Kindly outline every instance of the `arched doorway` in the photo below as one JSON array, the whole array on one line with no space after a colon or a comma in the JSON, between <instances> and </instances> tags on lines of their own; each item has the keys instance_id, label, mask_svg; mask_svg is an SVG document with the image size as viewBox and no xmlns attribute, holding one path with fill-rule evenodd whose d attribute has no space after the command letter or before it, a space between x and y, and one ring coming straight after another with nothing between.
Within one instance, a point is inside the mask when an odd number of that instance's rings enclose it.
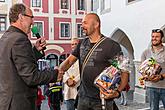
<instances>
[{"instance_id":1,"label":"arched doorway","mask_svg":"<svg viewBox=\"0 0 165 110\"><path fill-rule=\"evenodd\" d=\"M49 54L46 58L46 60L50 61L49 62L50 68L55 68L53 67L58 66L59 62L58 64L58 56L54 54Z\"/></svg>"},{"instance_id":2,"label":"arched doorway","mask_svg":"<svg viewBox=\"0 0 165 110\"><path fill-rule=\"evenodd\" d=\"M165 43L165 25L162 29L162 30L164 34L163 43Z\"/></svg>"},{"instance_id":3,"label":"arched doorway","mask_svg":"<svg viewBox=\"0 0 165 110\"><path fill-rule=\"evenodd\" d=\"M133 94L135 86L135 69L133 60L134 58L134 50L132 45L127 35L120 29L116 29L112 35L111 36L112 39L120 44L123 52L125 56L126 55L129 59L130 61L130 73L131 71L129 79L131 88L130 93L130 99L133 99Z\"/></svg>"}]
</instances>

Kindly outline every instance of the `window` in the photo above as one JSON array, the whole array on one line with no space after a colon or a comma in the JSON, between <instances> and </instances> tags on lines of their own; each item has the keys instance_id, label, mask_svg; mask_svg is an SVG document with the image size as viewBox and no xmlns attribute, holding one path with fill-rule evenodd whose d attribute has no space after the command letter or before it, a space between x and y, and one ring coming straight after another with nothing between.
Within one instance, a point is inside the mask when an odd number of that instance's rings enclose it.
<instances>
[{"instance_id":1,"label":"window","mask_svg":"<svg viewBox=\"0 0 165 110\"><path fill-rule=\"evenodd\" d=\"M78 0L78 10L85 10L85 0Z\"/></svg>"},{"instance_id":2,"label":"window","mask_svg":"<svg viewBox=\"0 0 165 110\"><path fill-rule=\"evenodd\" d=\"M134 1L136 0L128 0L128 3Z\"/></svg>"},{"instance_id":3,"label":"window","mask_svg":"<svg viewBox=\"0 0 165 110\"><path fill-rule=\"evenodd\" d=\"M5 0L0 0L0 2L5 2Z\"/></svg>"},{"instance_id":4,"label":"window","mask_svg":"<svg viewBox=\"0 0 165 110\"><path fill-rule=\"evenodd\" d=\"M7 30L6 29L6 17L0 17L0 32Z\"/></svg>"},{"instance_id":5,"label":"window","mask_svg":"<svg viewBox=\"0 0 165 110\"><path fill-rule=\"evenodd\" d=\"M62 38L66 37L70 37L70 24L68 23L61 23L61 36Z\"/></svg>"},{"instance_id":6,"label":"window","mask_svg":"<svg viewBox=\"0 0 165 110\"><path fill-rule=\"evenodd\" d=\"M61 9L68 9L68 0L61 0Z\"/></svg>"},{"instance_id":7,"label":"window","mask_svg":"<svg viewBox=\"0 0 165 110\"><path fill-rule=\"evenodd\" d=\"M36 26L38 30L38 33L41 35L39 36L43 36L43 23L41 22L36 22L35 21L34 26ZM33 36L35 36L34 34Z\"/></svg>"},{"instance_id":8,"label":"window","mask_svg":"<svg viewBox=\"0 0 165 110\"><path fill-rule=\"evenodd\" d=\"M91 11L93 11L97 12L97 9L99 9L99 0L91 0Z\"/></svg>"},{"instance_id":9,"label":"window","mask_svg":"<svg viewBox=\"0 0 165 110\"><path fill-rule=\"evenodd\" d=\"M32 0L32 7L41 7L41 0Z\"/></svg>"},{"instance_id":10,"label":"window","mask_svg":"<svg viewBox=\"0 0 165 110\"><path fill-rule=\"evenodd\" d=\"M58 62L58 56L55 54L49 54L46 59L49 63L49 66L52 70L56 65L57 67L59 63Z\"/></svg>"},{"instance_id":11,"label":"window","mask_svg":"<svg viewBox=\"0 0 165 110\"><path fill-rule=\"evenodd\" d=\"M78 38L83 37L83 32L82 25L81 24L77 24L77 36L80 37Z\"/></svg>"},{"instance_id":12,"label":"window","mask_svg":"<svg viewBox=\"0 0 165 110\"><path fill-rule=\"evenodd\" d=\"M102 8L100 9L105 10L109 8L110 8L110 0L102 0L103 4L102 2Z\"/></svg>"},{"instance_id":13,"label":"window","mask_svg":"<svg viewBox=\"0 0 165 110\"><path fill-rule=\"evenodd\" d=\"M94 0L91 0L91 11L94 11Z\"/></svg>"},{"instance_id":14,"label":"window","mask_svg":"<svg viewBox=\"0 0 165 110\"><path fill-rule=\"evenodd\" d=\"M43 57L42 59L40 59L37 61L38 65L38 69L41 70L47 69L50 68L50 67L49 63L50 64L49 60L45 60Z\"/></svg>"}]
</instances>

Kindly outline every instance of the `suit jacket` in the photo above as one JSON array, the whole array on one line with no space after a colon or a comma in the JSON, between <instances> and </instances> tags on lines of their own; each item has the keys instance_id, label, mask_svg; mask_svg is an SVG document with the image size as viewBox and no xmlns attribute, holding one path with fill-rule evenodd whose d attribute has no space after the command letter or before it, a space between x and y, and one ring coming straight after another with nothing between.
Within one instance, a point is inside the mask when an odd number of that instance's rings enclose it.
<instances>
[{"instance_id":1,"label":"suit jacket","mask_svg":"<svg viewBox=\"0 0 165 110\"><path fill-rule=\"evenodd\" d=\"M13 26L10 26L9 28L0 39L0 110L35 110L36 106L35 102L37 94L37 85L42 84L47 84L47 83L56 81L57 77L57 70L47 71L49 70L40 71L38 70L36 57L30 41L25 33L19 29ZM35 52L36 54L36 50L35 48Z\"/></svg>"}]
</instances>

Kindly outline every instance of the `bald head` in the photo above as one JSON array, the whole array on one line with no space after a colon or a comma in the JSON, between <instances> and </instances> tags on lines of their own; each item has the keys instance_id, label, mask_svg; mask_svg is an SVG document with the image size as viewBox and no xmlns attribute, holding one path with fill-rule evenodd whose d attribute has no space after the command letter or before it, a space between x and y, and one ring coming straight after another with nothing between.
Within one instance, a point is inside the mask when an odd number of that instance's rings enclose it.
<instances>
[{"instance_id":1,"label":"bald head","mask_svg":"<svg viewBox=\"0 0 165 110\"><path fill-rule=\"evenodd\" d=\"M99 16L95 13L89 13L85 16L88 17L94 20L94 21L99 23L99 27L100 27L100 23L101 24Z\"/></svg>"},{"instance_id":2,"label":"bald head","mask_svg":"<svg viewBox=\"0 0 165 110\"><path fill-rule=\"evenodd\" d=\"M94 13L89 13L83 18L82 23L82 25L83 31L86 36L90 36L95 34L99 34L100 36L100 19L98 15Z\"/></svg>"}]
</instances>

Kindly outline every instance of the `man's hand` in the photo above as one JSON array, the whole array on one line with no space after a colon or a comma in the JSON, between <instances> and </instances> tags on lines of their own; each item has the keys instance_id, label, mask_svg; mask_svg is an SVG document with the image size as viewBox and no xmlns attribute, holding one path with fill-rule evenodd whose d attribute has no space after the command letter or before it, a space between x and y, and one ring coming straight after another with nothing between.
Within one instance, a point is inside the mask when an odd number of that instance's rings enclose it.
<instances>
[{"instance_id":1,"label":"man's hand","mask_svg":"<svg viewBox=\"0 0 165 110\"><path fill-rule=\"evenodd\" d=\"M38 51L44 50L42 49L45 48L47 44L46 45L46 41L44 37L40 37L42 38L37 39L36 43L34 45Z\"/></svg>"},{"instance_id":2,"label":"man's hand","mask_svg":"<svg viewBox=\"0 0 165 110\"><path fill-rule=\"evenodd\" d=\"M76 81L71 78L69 78L66 83L68 83L66 84L70 87L74 87L76 85Z\"/></svg>"},{"instance_id":3,"label":"man's hand","mask_svg":"<svg viewBox=\"0 0 165 110\"><path fill-rule=\"evenodd\" d=\"M161 80L161 74L159 75L154 75L150 76L149 81L155 82L159 82L157 81Z\"/></svg>"},{"instance_id":4,"label":"man's hand","mask_svg":"<svg viewBox=\"0 0 165 110\"><path fill-rule=\"evenodd\" d=\"M100 89L100 93L103 94L104 94L104 98L107 99L118 98L119 95L120 97L120 94L115 90L109 90L106 92ZM101 95L100 94L100 96L101 96Z\"/></svg>"},{"instance_id":5,"label":"man's hand","mask_svg":"<svg viewBox=\"0 0 165 110\"><path fill-rule=\"evenodd\" d=\"M51 87L56 83L49 83L49 86Z\"/></svg>"}]
</instances>

